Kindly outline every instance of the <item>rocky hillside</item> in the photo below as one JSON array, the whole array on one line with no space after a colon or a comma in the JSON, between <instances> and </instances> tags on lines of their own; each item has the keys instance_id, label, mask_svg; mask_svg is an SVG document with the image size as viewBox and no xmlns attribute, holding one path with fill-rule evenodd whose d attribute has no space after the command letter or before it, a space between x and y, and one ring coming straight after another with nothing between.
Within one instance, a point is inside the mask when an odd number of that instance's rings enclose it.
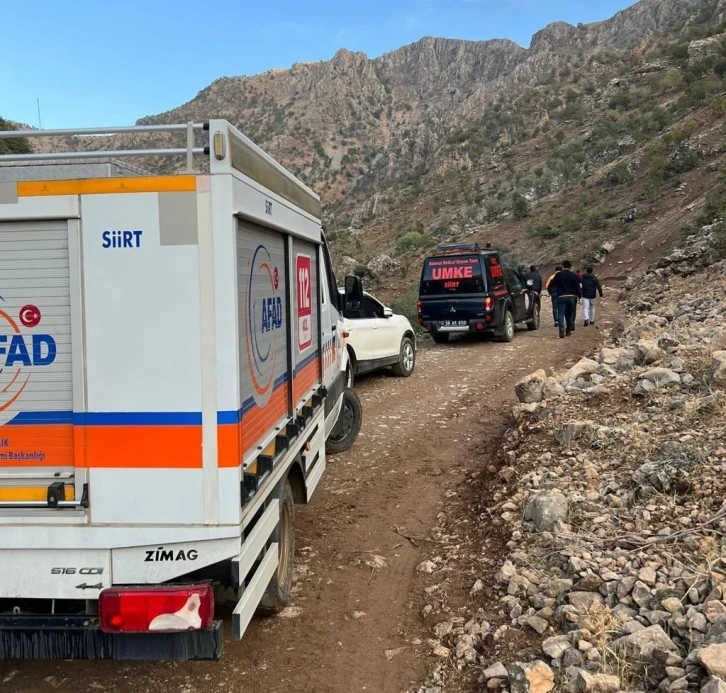
<instances>
[{"instance_id":1,"label":"rocky hillside","mask_svg":"<svg viewBox=\"0 0 726 693\"><path fill-rule=\"evenodd\" d=\"M518 382L514 421L497 453L468 479L471 486L441 514L431 558L418 567L431 577L422 614L430 629L431 679L418 693L464 690L509 691L513 693L616 693L620 691L699 691L713 693L726 690L726 491L726 259L726 221L706 225L644 273L625 282L618 308L625 318L604 345L563 373L536 372ZM458 608L452 597L457 576L468 576L469 599ZM461 509L469 502L469 520L462 521Z\"/></svg>"},{"instance_id":2,"label":"rocky hillside","mask_svg":"<svg viewBox=\"0 0 726 693\"><path fill-rule=\"evenodd\" d=\"M536 34L527 50L506 39L476 42L428 38L372 60L362 54L341 50L328 62L300 64L251 77L221 77L180 108L139 121L149 123L228 118L317 190L326 202L326 223L344 270L369 276L384 294L399 294L417 277L420 256L437 241L462 239L493 240L512 258L547 263L566 251L586 259L597 254L603 242L615 244L618 273L626 276L643 256L655 251L698 211L723 171L726 56L726 0L642 0L606 21L589 25L552 24ZM93 138L93 146L137 146L143 142L139 137ZM630 208L637 208L637 223L624 227L619 218Z\"/></svg>"}]
</instances>

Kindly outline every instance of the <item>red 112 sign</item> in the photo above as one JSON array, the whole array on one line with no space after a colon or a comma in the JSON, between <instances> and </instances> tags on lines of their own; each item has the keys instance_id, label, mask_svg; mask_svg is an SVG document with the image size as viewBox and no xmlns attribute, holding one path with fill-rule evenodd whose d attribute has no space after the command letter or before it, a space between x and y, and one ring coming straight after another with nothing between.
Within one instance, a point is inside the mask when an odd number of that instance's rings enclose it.
<instances>
[{"instance_id":1,"label":"red 112 sign","mask_svg":"<svg viewBox=\"0 0 726 693\"><path fill-rule=\"evenodd\" d=\"M297 299L298 347L300 352L312 345L312 301L311 278L311 257L307 255L296 255L296 262Z\"/></svg>"}]
</instances>

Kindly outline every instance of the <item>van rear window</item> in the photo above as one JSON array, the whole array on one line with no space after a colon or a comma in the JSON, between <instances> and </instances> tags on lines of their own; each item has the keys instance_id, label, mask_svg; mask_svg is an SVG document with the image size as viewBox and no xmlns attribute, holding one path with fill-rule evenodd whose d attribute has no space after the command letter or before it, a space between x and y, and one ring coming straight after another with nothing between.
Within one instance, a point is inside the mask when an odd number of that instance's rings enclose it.
<instances>
[{"instance_id":1,"label":"van rear window","mask_svg":"<svg viewBox=\"0 0 726 693\"><path fill-rule=\"evenodd\" d=\"M420 289L420 295L438 295L452 293L482 293L485 289L481 263L479 254L471 256L461 256L430 258L425 260Z\"/></svg>"}]
</instances>

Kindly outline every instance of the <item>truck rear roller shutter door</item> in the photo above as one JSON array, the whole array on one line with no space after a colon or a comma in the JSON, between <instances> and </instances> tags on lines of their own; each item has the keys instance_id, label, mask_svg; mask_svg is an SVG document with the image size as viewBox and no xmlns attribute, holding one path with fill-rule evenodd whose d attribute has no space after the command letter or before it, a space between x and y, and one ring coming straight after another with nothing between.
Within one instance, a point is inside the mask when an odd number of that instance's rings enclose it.
<instances>
[{"instance_id":1,"label":"truck rear roller shutter door","mask_svg":"<svg viewBox=\"0 0 726 693\"><path fill-rule=\"evenodd\" d=\"M74 488L73 381L71 347L71 313L68 228L65 222L33 222L29 223L0 223L0 503L43 504L47 499L48 485L61 482L66 486L61 500L74 500L76 493Z\"/></svg>"}]
</instances>

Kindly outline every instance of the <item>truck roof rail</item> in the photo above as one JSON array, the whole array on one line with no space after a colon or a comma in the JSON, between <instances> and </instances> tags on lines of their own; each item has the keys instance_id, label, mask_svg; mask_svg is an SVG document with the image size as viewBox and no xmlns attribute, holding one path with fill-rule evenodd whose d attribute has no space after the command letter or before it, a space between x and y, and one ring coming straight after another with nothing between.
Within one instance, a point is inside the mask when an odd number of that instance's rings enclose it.
<instances>
[{"instance_id":1,"label":"truck roof rail","mask_svg":"<svg viewBox=\"0 0 726 693\"><path fill-rule=\"evenodd\" d=\"M152 156L187 156L187 171L193 171L193 155L198 154L209 154L209 147L195 147L195 132L209 129L207 123L190 123L185 124L143 125L112 127L101 127L74 129L52 129L8 130L0 131L0 139L36 138L41 137L66 137L148 133L161 132L165 133L186 132L187 138L186 148L159 148L119 150L102 150L5 154L0 156L0 161L43 161L108 158L110 154L115 157Z\"/></svg>"},{"instance_id":2,"label":"truck roof rail","mask_svg":"<svg viewBox=\"0 0 726 693\"><path fill-rule=\"evenodd\" d=\"M319 220L322 214L320 197L230 123L222 119L213 119L206 122L190 122L186 124L168 124L45 130L12 130L0 131L0 139L36 138L41 137L65 137L151 133L186 133L186 147L163 147L143 149L119 149L107 150L21 153L0 155L0 162L32 162L130 157L153 157L186 156L186 173L194 173L194 155L208 156L211 173L228 173L233 169L267 188ZM209 132L209 145L196 146L196 134L200 132Z\"/></svg>"}]
</instances>

